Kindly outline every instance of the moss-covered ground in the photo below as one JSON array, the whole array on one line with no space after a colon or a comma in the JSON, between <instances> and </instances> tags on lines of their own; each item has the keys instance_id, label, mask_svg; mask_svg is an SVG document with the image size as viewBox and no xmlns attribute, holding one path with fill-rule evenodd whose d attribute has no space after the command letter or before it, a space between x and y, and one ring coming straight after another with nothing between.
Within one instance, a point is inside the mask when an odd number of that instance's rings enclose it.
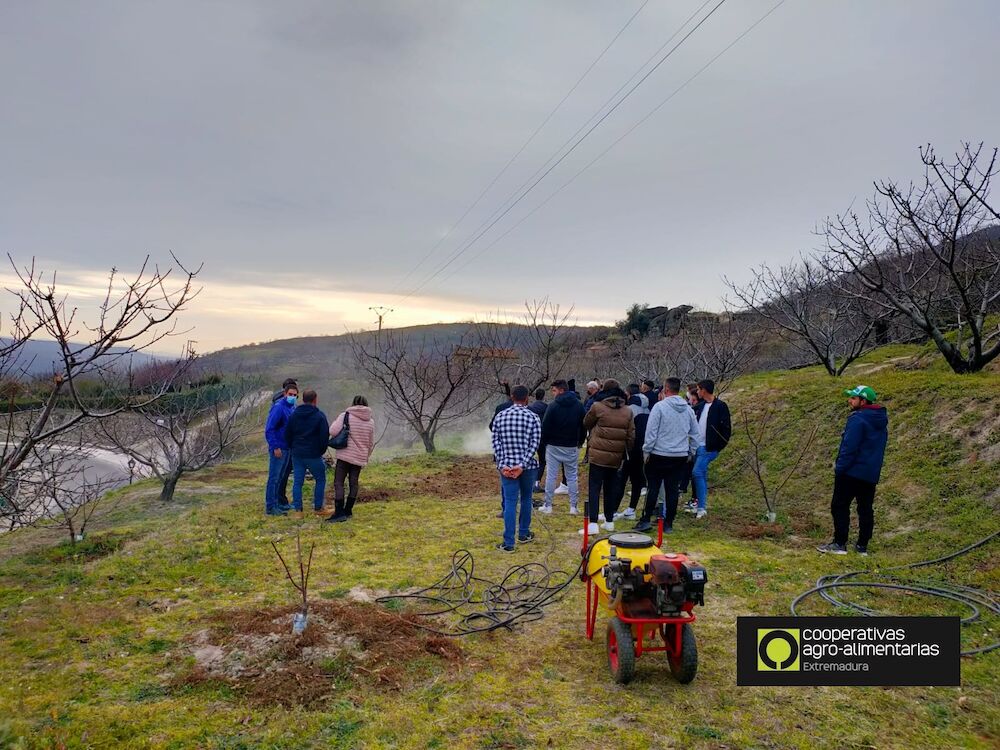
<instances>
[{"instance_id":1,"label":"moss-covered ground","mask_svg":"<svg viewBox=\"0 0 1000 750\"><path fill-rule=\"evenodd\" d=\"M462 639L462 661L422 660L402 690L347 678L317 706L263 706L226 682L179 680L195 666L191 640L220 612L292 605L295 598L269 544L277 539L287 550L296 531L316 546L311 588L317 601L341 601L352 588L398 590L432 581L445 572L451 551L464 547L475 553L477 574L498 578L509 565L547 558L551 566L572 570L579 560L577 526L561 497L555 515L536 519L537 541L505 556L493 550L499 531L496 482L486 464L447 454L404 458L371 466L362 475L364 502L347 525L263 517L264 457L222 466L181 483L175 503L162 507L151 483L134 485L76 549L64 544L56 532L25 530L0 537L0 748L586 748L994 748L1000 743L1000 653L962 660L962 688L739 688L735 679L735 617L746 614L786 614L790 600L822 574L932 558L997 530L1000 512L1000 379L995 372L958 378L915 347L891 347L858 362L843 382L811 369L746 377L726 397L737 414L772 404L780 427L764 455L772 478L779 477L812 425L819 424L816 441L779 499L777 524L762 523L764 508L751 474L740 469L741 436L712 469L716 484L708 519L680 518L668 547L689 552L707 565L711 581L696 626L700 655L699 676L687 687L675 683L661 654L643 656L634 683L617 687L608 676L602 639L583 639L583 587L577 581L543 619L517 630ZM813 547L829 538L830 470L845 413L840 388L866 381L886 396L892 436L876 506L876 533L870 558L820 556ZM922 575L1000 590L999 548L994 544ZM892 612L956 613L950 607L918 597L884 596L877 605ZM996 621L964 631L965 647L999 637ZM816 602L808 611L830 613Z\"/></svg>"}]
</instances>

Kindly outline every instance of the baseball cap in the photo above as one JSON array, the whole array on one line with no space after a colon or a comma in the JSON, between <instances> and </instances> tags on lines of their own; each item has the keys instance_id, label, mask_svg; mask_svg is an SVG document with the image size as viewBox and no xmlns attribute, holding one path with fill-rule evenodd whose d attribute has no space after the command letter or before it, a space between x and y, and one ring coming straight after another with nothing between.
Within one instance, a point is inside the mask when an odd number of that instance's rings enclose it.
<instances>
[{"instance_id":1,"label":"baseball cap","mask_svg":"<svg viewBox=\"0 0 1000 750\"><path fill-rule=\"evenodd\" d=\"M877 394L870 386L859 385L854 388L844 390L844 395L855 397L860 397L866 400L870 403L875 403L877 400Z\"/></svg>"}]
</instances>

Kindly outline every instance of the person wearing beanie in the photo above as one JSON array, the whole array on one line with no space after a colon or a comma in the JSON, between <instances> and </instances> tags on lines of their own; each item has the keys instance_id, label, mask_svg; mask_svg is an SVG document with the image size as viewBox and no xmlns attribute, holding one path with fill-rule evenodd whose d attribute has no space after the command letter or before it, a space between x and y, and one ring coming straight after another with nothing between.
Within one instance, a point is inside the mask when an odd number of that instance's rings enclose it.
<instances>
[{"instance_id":1,"label":"person wearing beanie","mask_svg":"<svg viewBox=\"0 0 1000 750\"><path fill-rule=\"evenodd\" d=\"M834 529L834 541L816 548L823 553L846 554L850 525L850 510L852 502L856 501L859 528L855 551L866 556L874 527L873 503L883 464L888 437L888 416L885 407L877 403L877 394L870 386L859 385L852 389L844 390L850 411L842 436L835 467L834 488L831 507Z\"/></svg>"}]
</instances>

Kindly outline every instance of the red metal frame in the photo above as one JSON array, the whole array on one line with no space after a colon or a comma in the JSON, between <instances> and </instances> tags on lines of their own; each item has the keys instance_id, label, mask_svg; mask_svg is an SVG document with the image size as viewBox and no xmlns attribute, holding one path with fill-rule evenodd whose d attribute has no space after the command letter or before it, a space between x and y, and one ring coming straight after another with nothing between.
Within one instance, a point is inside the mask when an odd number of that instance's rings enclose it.
<instances>
[{"instance_id":1,"label":"red metal frame","mask_svg":"<svg viewBox=\"0 0 1000 750\"><path fill-rule=\"evenodd\" d=\"M682 625L696 621L694 612L687 612L680 616L668 616L651 618L641 617L629 617L619 605L615 610L615 614L621 621L632 625L636 643L636 656L640 656L645 652L666 652L672 657L680 653L682 645ZM587 587L585 628L587 640L593 640L600 597L600 593L596 584L589 576L585 578ZM644 646L647 625L657 628L648 632L658 632L664 642L664 646ZM668 638L668 629L672 631Z\"/></svg>"}]
</instances>

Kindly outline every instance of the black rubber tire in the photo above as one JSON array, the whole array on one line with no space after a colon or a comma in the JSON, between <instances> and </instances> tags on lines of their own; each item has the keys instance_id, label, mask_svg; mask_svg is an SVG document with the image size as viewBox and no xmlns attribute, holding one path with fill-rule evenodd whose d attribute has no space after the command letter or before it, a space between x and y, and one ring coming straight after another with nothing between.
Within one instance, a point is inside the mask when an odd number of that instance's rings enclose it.
<instances>
[{"instance_id":1,"label":"black rubber tire","mask_svg":"<svg viewBox=\"0 0 1000 750\"><path fill-rule=\"evenodd\" d=\"M698 663L697 645L693 629L689 623L684 623L682 627L681 640L681 652L675 659L672 655L668 660L671 671L676 680L682 684L687 684L693 681L697 673Z\"/></svg>"},{"instance_id":2,"label":"black rubber tire","mask_svg":"<svg viewBox=\"0 0 1000 750\"><path fill-rule=\"evenodd\" d=\"M616 617L611 617L608 623L607 636L607 643L609 666L614 681L620 684L628 684L635 675L635 649L633 635L631 626L623 622Z\"/></svg>"}]
</instances>

